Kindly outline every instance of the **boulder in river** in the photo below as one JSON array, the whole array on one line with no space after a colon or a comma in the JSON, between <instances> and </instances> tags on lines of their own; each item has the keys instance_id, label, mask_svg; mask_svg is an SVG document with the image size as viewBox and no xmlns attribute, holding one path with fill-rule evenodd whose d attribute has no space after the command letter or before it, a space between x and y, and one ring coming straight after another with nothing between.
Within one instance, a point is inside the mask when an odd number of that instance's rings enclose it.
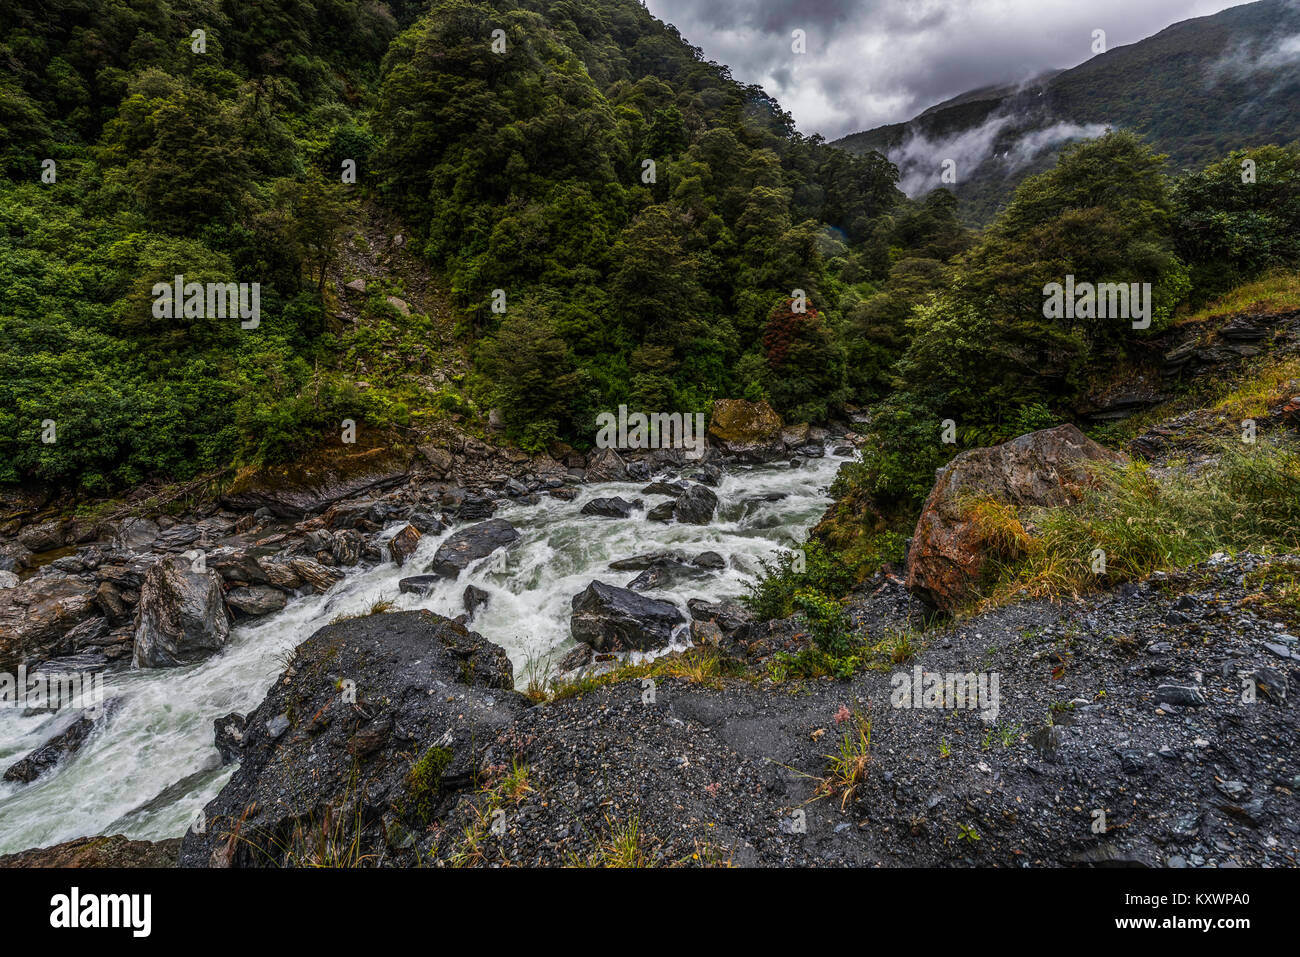
<instances>
[{"instance_id":1,"label":"boulder in river","mask_svg":"<svg viewBox=\"0 0 1300 957\"><path fill-rule=\"evenodd\" d=\"M107 719L110 712L116 710L121 699L111 699L96 713L85 711L72 713L54 722L54 732L45 743L6 769L2 780L14 783L30 783L79 750L84 745L99 722Z\"/></svg>"},{"instance_id":2,"label":"boulder in river","mask_svg":"<svg viewBox=\"0 0 1300 957\"><path fill-rule=\"evenodd\" d=\"M503 519L494 519L459 530L440 545L428 570L432 573L447 578L455 578L471 563L486 556L499 549L509 547L519 539L520 535L513 525Z\"/></svg>"},{"instance_id":3,"label":"boulder in river","mask_svg":"<svg viewBox=\"0 0 1300 957\"><path fill-rule=\"evenodd\" d=\"M647 553L632 556L611 562L608 567L613 570L620 571L641 571L658 565L675 564L683 564L686 560L685 554L677 551L665 551L661 552Z\"/></svg>"},{"instance_id":4,"label":"boulder in river","mask_svg":"<svg viewBox=\"0 0 1300 957\"><path fill-rule=\"evenodd\" d=\"M665 564L653 566L644 570L625 585L629 589L635 591L645 591L661 589L668 587L674 579L671 566Z\"/></svg>"},{"instance_id":5,"label":"boulder in river","mask_svg":"<svg viewBox=\"0 0 1300 957\"><path fill-rule=\"evenodd\" d=\"M431 574L404 577L398 581L399 593L424 595L434 590L440 582L446 581L444 576Z\"/></svg>"},{"instance_id":6,"label":"boulder in river","mask_svg":"<svg viewBox=\"0 0 1300 957\"><path fill-rule=\"evenodd\" d=\"M674 513L675 501L666 501L649 509L646 514L647 520L658 522L669 522L672 518Z\"/></svg>"},{"instance_id":7,"label":"boulder in river","mask_svg":"<svg viewBox=\"0 0 1300 957\"><path fill-rule=\"evenodd\" d=\"M647 598L631 590L593 581L588 588L572 599L571 632L574 638L598 651L652 650L670 645L675 628L686 621L676 606L668 602Z\"/></svg>"},{"instance_id":8,"label":"boulder in river","mask_svg":"<svg viewBox=\"0 0 1300 957\"><path fill-rule=\"evenodd\" d=\"M700 525L708 524L713 519L718 503L717 495L704 485L693 485L674 501L673 516L679 522Z\"/></svg>"},{"instance_id":9,"label":"boulder in river","mask_svg":"<svg viewBox=\"0 0 1300 957\"><path fill-rule=\"evenodd\" d=\"M463 603L467 616L472 619L479 608L487 604L491 595L486 591L473 585L467 585L463 595Z\"/></svg>"},{"instance_id":10,"label":"boulder in river","mask_svg":"<svg viewBox=\"0 0 1300 957\"><path fill-rule=\"evenodd\" d=\"M586 479L591 482L616 482L627 481L629 477L626 463L614 449L603 449L590 456L586 468Z\"/></svg>"},{"instance_id":11,"label":"boulder in river","mask_svg":"<svg viewBox=\"0 0 1300 957\"><path fill-rule=\"evenodd\" d=\"M642 489L640 493L648 495L665 495L675 498L689 489L689 483L677 481L657 481L651 483Z\"/></svg>"},{"instance_id":12,"label":"boulder in river","mask_svg":"<svg viewBox=\"0 0 1300 957\"><path fill-rule=\"evenodd\" d=\"M785 444L782 438L782 419L766 401L754 402L735 399L722 399L714 401L708 435L713 444L724 456L743 462L759 463L772 461L784 455Z\"/></svg>"},{"instance_id":13,"label":"boulder in river","mask_svg":"<svg viewBox=\"0 0 1300 957\"><path fill-rule=\"evenodd\" d=\"M191 828L183 838L180 866L236 867L318 865L378 861L415 867L429 852L429 826L441 820L477 783L483 751L527 704L513 689L513 668L504 651L462 625L426 611L379 613L325 626L296 648L292 660L244 725L239 767L219 794L205 807L202 834Z\"/></svg>"},{"instance_id":14,"label":"boulder in river","mask_svg":"<svg viewBox=\"0 0 1300 957\"><path fill-rule=\"evenodd\" d=\"M941 471L920 515L907 557L907 587L937 608L953 611L969 596L989 557L982 531L971 514L970 499L981 497L1016 506L1061 507L1077 501L1090 482L1086 464L1093 462L1119 463L1125 457L1105 449L1070 424L1030 433L993 447L968 450L959 454Z\"/></svg>"},{"instance_id":15,"label":"boulder in river","mask_svg":"<svg viewBox=\"0 0 1300 957\"><path fill-rule=\"evenodd\" d=\"M230 626L219 575L211 569L196 572L187 559L175 555L159 561L146 572L137 610L133 663L136 668L173 667L202 660L223 648L229 637Z\"/></svg>"},{"instance_id":16,"label":"boulder in river","mask_svg":"<svg viewBox=\"0 0 1300 957\"><path fill-rule=\"evenodd\" d=\"M404 565L406 560L414 553L418 546L422 533L412 524L408 524L398 531L388 544L389 553L395 563L399 566Z\"/></svg>"},{"instance_id":17,"label":"boulder in river","mask_svg":"<svg viewBox=\"0 0 1300 957\"><path fill-rule=\"evenodd\" d=\"M581 514L586 515L615 518L629 518L635 508L635 504L620 497L614 497L596 497L585 503L581 509Z\"/></svg>"},{"instance_id":18,"label":"boulder in river","mask_svg":"<svg viewBox=\"0 0 1300 957\"><path fill-rule=\"evenodd\" d=\"M285 593L273 587L261 585L236 588L230 590L226 596L227 605L232 609L247 617L259 617L283 609L288 601Z\"/></svg>"}]
</instances>

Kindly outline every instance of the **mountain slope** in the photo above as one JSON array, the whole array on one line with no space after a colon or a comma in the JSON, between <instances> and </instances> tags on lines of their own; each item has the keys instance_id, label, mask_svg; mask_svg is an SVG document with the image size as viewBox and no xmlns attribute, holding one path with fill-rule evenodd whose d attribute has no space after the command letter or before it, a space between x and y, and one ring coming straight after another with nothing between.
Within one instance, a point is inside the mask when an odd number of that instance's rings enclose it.
<instances>
[{"instance_id":1,"label":"mountain slope","mask_svg":"<svg viewBox=\"0 0 1300 957\"><path fill-rule=\"evenodd\" d=\"M910 121L846 136L834 144L852 152L883 151L901 168L903 189L912 195L939 186L943 160L956 161L956 191L967 220L986 222L1022 179L1051 165L1060 146L1069 140L1098 135L1107 127L1131 130L1147 139L1179 169L1200 165L1231 150L1296 140L1300 132L1300 6L1294 0L1262 0L1210 16L1180 22L1143 41L1107 51L1074 68L1040 77L1023 87L991 87L966 93L929 109Z\"/></svg>"}]
</instances>

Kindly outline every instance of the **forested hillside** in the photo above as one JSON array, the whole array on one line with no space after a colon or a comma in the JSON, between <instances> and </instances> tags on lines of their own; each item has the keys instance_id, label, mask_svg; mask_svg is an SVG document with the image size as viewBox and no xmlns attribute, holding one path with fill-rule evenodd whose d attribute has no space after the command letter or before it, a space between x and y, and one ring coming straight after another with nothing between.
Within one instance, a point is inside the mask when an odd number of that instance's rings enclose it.
<instances>
[{"instance_id":1,"label":"forested hillside","mask_svg":"<svg viewBox=\"0 0 1300 957\"><path fill-rule=\"evenodd\" d=\"M410 428L451 413L477 420L499 408L512 436L534 450L557 438L589 445L594 413L626 401L647 409L702 410L718 395L767 396L792 418L815 419L849 397L880 394L888 357L850 334L872 282L885 279L899 251L913 248L935 265L963 243L946 200L911 207L894 188L896 171L878 155L852 156L795 133L791 118L758 88L742 86L632 0L492 4L445 0L420 13L412 3L55 0L0 13L0 123L4 130L0 198L0 480L40 479L100 492L128 487L149 476L182 477L235 463L284 459L304 451L347 416L380 428ZM450 391L358 388L368 349L419 339L422 320L398 314L374 284L366 311L373 335L339 322L329 272L365 198L406 217L417 250L448 277L477 371ZM177 274L197 282L260 282L262 318L253 331L225 319L154 319L149 290ZM356 184L341 182L344 160L356 161ZM58 442L39 441L45 421L57 423ZM807 312L790 311L796 289L809 299Z\"/></svg>"},{"instance_id":2,"label":"forested hillside","mask_svg":"<svg viewBox=\"0 0 1300 957\"><path fill-rule=\"evenodd\" d=\"M909 201L897 190L898 170L876 152L854 155L797 132L792 118L758 87L744 86L633 0L437 0L433 3L53 0L0 12L0 165L0 481L40 481L97 495L242 464L289 460L335 436L344 418L400 442L449 417L473 431L494 417L526 451L591 446L596 414L624 403L648 411L705 411L716 397L766 398L788 422L814 421L872 402L880 453L864 465L883 501L912 507L950 447L932 442L936 421L953 418L966 441L993 440L1062 416L1096 368L1116 361L1184 309L1268 269L1297 263L1297 151L1262 147L1180 177L1137 135L1122 132L1065 152L1057 167L1024 183L1004 213L978 237L959 224L954 194L939 189ZM448 290L469 372L446 377L445 342L430 316L407 307L400 278L370 279L359 306L349 299L347 245L381 213ZM1066 275L1154 284L1154 322L1145 334L1123 324L1044 320L1041 287ZM181 273L187 281L260 283L261 317L255 328L201 313L157 318L152 289ZM1174 116L1183 101L1153 80L1159 117ZM1233 142L1234 118L1212 140L1195 149ZM1240 174L1246 159L1259 167L1248 185Z\"/></svg>"}]
</instances>

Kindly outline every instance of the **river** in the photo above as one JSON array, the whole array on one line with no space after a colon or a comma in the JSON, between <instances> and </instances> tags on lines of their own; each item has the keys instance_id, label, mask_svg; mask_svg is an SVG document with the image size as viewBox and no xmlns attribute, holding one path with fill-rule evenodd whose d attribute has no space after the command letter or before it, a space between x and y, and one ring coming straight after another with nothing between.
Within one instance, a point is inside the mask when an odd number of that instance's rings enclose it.
<instances>
[{"instance_id":1,"label":"river","mask_svg":"<svg viewBox=\"0 0 1300 957\"><path fill-rule=\"evenodd\" d=\"M760 570L759 561L800 540L830 502L828 488L844 458L828 455L794 468L784 465L730 468L718 486L719 512L709 526L649 523L640 511L629 520L580 515L584 502L599 496L639 497L643 482L584 485L574 502L545 497L538 505L511 504L494 515L511 521L522 534L514 548L481 559L458 578L425 595L399 595L398 579L420 573L452 530L426 537L402 569L390 561L350 575L325 593L294 598L282 611L234 628L227 648L209 660L182 668L114 671L105 678L105 697L120 701L107 720L71 759L26 786L0 782L0 854L52 844L86 835L123 833L130 837L155 840L182 834L199 809L220 791L235 767L220 767L213 741L213 720L232 712L248 713L258 705L295 646L336 617L365 613L379 601L392 601L394 610L428 609L452 617L461 613L464 588L472 583L491 595L470 626L508 651L520 687L576 645L569 634L570 600L594 579L624 587L638 572L611 572L609 562L647 552L678 550L690 556L712 550L726 558L727 568L647 594L686 607L687 599L739 597ZM0 709L0 769L45 742L60 718ZM647 506L664 500L646 496Z\"/></svg>"}]
</instances>

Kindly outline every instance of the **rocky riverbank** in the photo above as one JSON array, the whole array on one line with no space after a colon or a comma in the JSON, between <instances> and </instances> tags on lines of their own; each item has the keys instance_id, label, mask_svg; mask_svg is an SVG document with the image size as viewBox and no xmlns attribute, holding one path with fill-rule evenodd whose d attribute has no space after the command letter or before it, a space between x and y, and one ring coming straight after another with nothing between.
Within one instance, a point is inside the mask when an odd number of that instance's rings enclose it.
<instances>
[{"instance_id":1,"label":"rocky riverbank","mask_svg":"<svg viewBox=\"0 0 1300 957\"><path fill-rule=\"evenodd\" d=\"M797 621L744 626L679 670L613 680L537 705L512 691L508 661L463 626L422 612L380 615L330 626L305 644L247 725L241 769L208 809L205 833L187 833L180 861L189 866L288 864L306 859L379 865L599 863L628 856L654 864L913 865L1294 866L1300 859L1300 773L1294 688L1300 679L1300 646L1267 599L1279 569L1300 573L1300 560L1239 555L1083 601L1015 605L926 634L910 662L867 670L846 681L774 681L766 666L776 651L808 641ZM898 678L921 672L998 674L996 709L899 706ZM884 577L856 591L849 604L856 623L873 635L913 627L918 610L899 579ZM848 773L834 759L860 753L860 774ZM342 696L348 680L356 680L355 703Z\"/></svg>"},{"instance_id":2,"label":"rocky riverbank","mask_svg":"<svg viewBox=\"0 0 1300 957\"><path fill-rule=\"evenodd\" d=\"M935 624L934 606L959 606L979 576L980 542L957 504L980 492L1026 507L1067 507L1090 482L1087 461L1117 459L1068 426L959 456L941 473L911 544L906 580L885 571L852 591L843 610L863 649L845 676L813 677L793 665L817 643L806 615L761 623L730 602L691 600L688 622L677 607L640 593L666 579L707 574L723 557L707 551L650 552L613 562L626 584L595 581L573 599L570 626L580 648L562 664L568 678L519 691L510 658L470 627L484 596L467 587L464 616L376 610L325 626L294 650L263 702L248 714L214 715L214 750L238 768L185 834L179 857L182 866L616 864L703 865L1294 866L1300 859L1295 689L1300 676L1299 556L1225 556L1078 600L1020 602ZM590 476L648 481L641 494L666 497L672 522L709 521L717 504L706 495L729 462L812 451L805 434L764 425L764 435L725 449L721 439L703 462L628 461L607 450L548 478L536 471L466 486L424 474L313 503L301 519L280 517L263 498L255 511L202 517L264 524L220 537L198 573L180 557L195 539L160 526L141 576L131 633L136 667L159 667L207 652L223 617L251 614L230 600L256 588L283 593L328 587L349 568L339 557L405 563L425 530L455 524L427 571L401 580L413 592L515 542L492 503L515 496L564 495ZM654 521L646 500L595 498L588 521ZM687 633L694 647L634 664L626 652L663 649ZM23 860L73 860L78 848L62 844Z\"/></svg>"},{"instance_id":3,"label":"rocky riverbank","mask_svg":"<svg viewBox=\"0 0 1300 957\"><path fill-rule=\"evenodd\" d=\"M321 452L296 466L243 473L217 498L177 514L83 517L19 507L5 517L7 579L0 582L0 670L107 679L111 695L139 700L137 675L155 673L148 696L167 695L169 669L180 668L188 677L200 666L229 657L227 645L265 619L279 635L281 611L294 623L311 607L327 622L340 598L349 605L358 580L381 582L376 599L415 601L516 548L523 536L511 522L524 522L529 550L547 547L535 525L541 515L585 516L593 535L606 520L618 536L651 520L666 530L723 523L729 528L751 509L729 492L721 502L715 490L735 459L716 444L695 461L674 450L578 455L529 457L463 437L420 447L412 458L385 448ZM0 769L10 786L46 782L102 736L120 710L122 698L112 696L103 709L74 713L67 708L34 727L31 720L44 712L29 706L24 712L20 739L11 738ZM634 576L615 566L569 585L571 596L607 588L608 603L585 612L592 621L608 621L632 603L654 603L640 591L737 574L720 554L704 551L676 563L653 561ZM157 795L139 793L110 818L116 827L128 827L160 802L172 802L212 772L195 759L176 780L158 780ZM853 440L843 430L816 433L817 447L788 452L779 433L762 437L782 458L780 469L803 475L799 465ZM641 491L617 516L569 502L578 497L600 504L583 486L596 480L626 482ZM637 648L658 652L685 633L683 616L677 611L664 627L638 631ZM465 621L493 609L490 592L461 580ZM237 668L260 684L261 666ZM130 717L138 732L147 718L135 708ZM595 629L587 661L602 641ZM670 513L660 519L650 514L662 505Z\"/></svg>"}]
</instances>

